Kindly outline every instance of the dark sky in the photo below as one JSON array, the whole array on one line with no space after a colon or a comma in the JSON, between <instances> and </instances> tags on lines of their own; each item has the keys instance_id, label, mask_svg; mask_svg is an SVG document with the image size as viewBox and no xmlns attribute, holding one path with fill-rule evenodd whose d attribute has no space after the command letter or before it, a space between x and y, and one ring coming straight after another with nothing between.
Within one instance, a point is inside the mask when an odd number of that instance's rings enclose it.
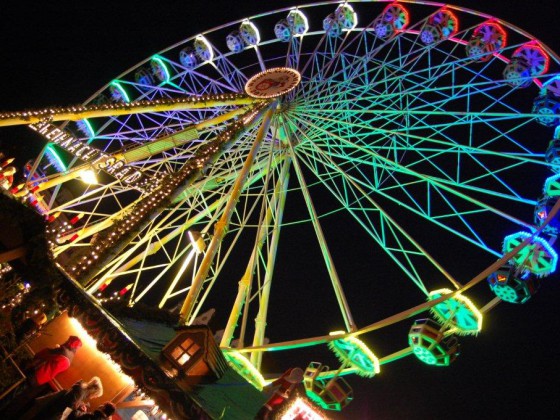
<instances>
[{"instance_id":1,"label":"dark sky","mask_svg":"<svg viewBox=\"0 0 560 420\"><path fill-rule=\"evenodd\" d=\"M215 26L275 8L296 5L294 1L241 2L208 0L136 2L126 1L74 1L42 2L22 0L2 3L2 21L0 25L2 61L0 69L0 110L14 110L80 103L102 86L133 65L160 50L183 39ZM486 317L484 331L476 338L465 339L461 356L452 367L445 369L430 368L411 358L386 366L381 375L369 381L351 378L356 396L343 418L412 419L523 418L550 419L559 417L560 365L557 361L560 324L557 313L560 292L559 279L555 276L546 279L541 291L528 303L522 306L500 305ZM555 50L560 52L560 8L556 0L533 2L516 0L487 2L462 0L455 3L499 17L529 32ZM29 153L38 147L35 136L21 130L1 129L0 134L0 149L19 154Z\"/></svg>"}]
</instances>

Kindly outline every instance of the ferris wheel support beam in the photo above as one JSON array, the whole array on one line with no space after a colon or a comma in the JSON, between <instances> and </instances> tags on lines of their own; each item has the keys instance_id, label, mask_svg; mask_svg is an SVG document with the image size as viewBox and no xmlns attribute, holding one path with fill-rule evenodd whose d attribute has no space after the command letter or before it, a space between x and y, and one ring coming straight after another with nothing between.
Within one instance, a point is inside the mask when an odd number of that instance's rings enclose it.
<instances>
[{"instance_id":1,"label":"ferris wheel support beam","mask_svg":"<svg viewBox=\"0 0 560 420\"><path fill-rule=\"evenodd\" d=\"M174 277L164 296L158 305L158 308L162 309L165 303L169 298L171 294L175 288L177 284L181 279L184 273L190 264L193 258L197 257L197 253L193 246L189 252L178 271ZM196 265L196 258L195 260L195 267Z\"/></svg>"},{"instance_id":2,"label":"ferris wheel support beam","mask_svg":"<svg viewBox=\"0 0 560 420\"><path fill-rule=\"evenodd\" d=\"M260 252L269 233L269 227L275 213L273 208L277 207L278 198L284 192L281 188L282 177L276 185L273 193L271 197L271 202L268 204L266 214L263 220L259 222L258 236L245 272L240 281L237 295L220 343L221 347L229 347L232 340L244 305L247 299L247 295L251 284L258 259L258 253Z\"/></svg>"},{"instance_id":3,"label":"ferris wheel support beam","mask_svg":"<svg viewBox=\"0 0 560 420\"><path fill-rule=\"evenodd\" d=\"M192 110L210 108L221 106L248 105L254 104L257 100L244 94L221 94L217 95L208 95L200 97L189 97L169 99L159 99L152 101L145 100L127 103L66 107L68 108L45 108L40 110L17 112L0 113L0 127L5 126L32 124L48 119L52 122L61 121L76 121L85 119L136 114L159 112Z\"/></svg>"},{"instance_id":4,"label":"ferris wheel support beam","mask_svg":"<svg viewBox=\"0 0 560 420\"><path fill-rule=\"evenodd\" d=\"M220 346L229 347L232 340L240 317L247 298L248 292L253 279L255 268L258 258L258 254L261 250L268 232L267 227L270 223L272 219L272 212L270 206L266 213L265 219L259 223L259 228L258 237L252 252L244 274L239 282L238 292L225 328L220 344Z\"/></svg>"},{"instance_id":5,"label":"ferris wheel support beam","mask_svg":"<svg viewBox=\"0 0 560 420\"><path fill-rule=\"evenodd\" d=\"M112 158L123 161L129 164L180 146L198 136L198 131L207 128L220 124L248 111L248 107L241 107L234 110L200 122L175 133L155 139L144 144L122 152L118 152L112 155ZM34 191L42 191L63 183L80 177L83 171L92 168L91 164L83 164L70 169L63 173L50 177L43 182L40 180L33 181L33 183L39 182Z\"/></svg>"},{"instance_id":6,"label":"ferris wheel support beam","mask_svg":"<svg viewBox=\"0 0 560 420\"><path fill-rule=\"evenodd\" d=\"M269 301L276 258L283 216L288 188L291 163L291 159L287 158L282 168L282 172L277 186L279 199L276 208L275 221L273 229L270 247L268 253L267 264L262 293L260 297L259 310L255 320L255 330L253 342L253 346L258 345L262 345L264 342ZM259 370L262 362L262 352L256 352L251 354L251 363ZM275 196L277 195L275 190Z\"/></svg>"},{"instance_id":7,"label":"ferris wheel support beam","mask_svg":"<svg viewBox=\"0 0 560 420\"><path fill-rule=\"evenodd\" d=\"M196 276L181 309L179 323L182 324L187 324L209 271L212 262L222 240L226 233L227 228L237 202L243 189L251 167L269 128L272 115L277 102L268 105L268 109L263 117L261 125L245 162L232 189L231 194L225 208L221 218L215 225L214 235L207 249L205 256L202 261Z\"/></svg>"},{"instance_id":8,"label":"ferris wheel support beam","mask_svg":"<svg viewBox=\"0 0 560 420\"><path fill-rule=\"evenodd\" d=\"M149 255L153 254L156 252L180 234L187 230L201 219L214 211L223 205L227 198L225 196L204 206L204 210L194 216L177 228L156 242L151 243ZM88 292L93 293L104 283L111 280L139 263L143 258L142 253L132 258L115 270L111 270L107 272L90 287L88 288ZM121 263L119 262L130 258L133 253L149 240L150 235L143 235L141 239L125 252L110 263L113 267ZM252 176L248 183L251 184L260 179L265 170L257 170L255 175ZM155 231L161 230L171 215L170 213L154 227ZM190 195L185 193L181 195L181 200L174 201L176 208L180 207L188 197ZM172 292L168 298L174 297L176 293ZM109 227L114 219L111 219L111 223L104 228ZM193 188L201 189L194 184Z\"/></svg>"},{"instance_id":9,"label":"ferris wheel support beam","mask_svg":"<svg viewBox=\"0 0 560 420\"><path fill-rule=\"evenodd\" d=\"M160 273L146 286L143 289L135 298L134 295L134 288L130 296L130 301L129 305L133 306L141 300L175 264L186 252L187 248L184 248L174 257ZM189 252L186 258L176 274L168 290L168 294L170 289L174 288L177 282L178 282L191 261L195 251L193 247ZM147 253L143 253L140 268L138 271L137 276L139 276L143 268ZM135 281L135 286L139 282Z\"/></svg>"}]
</instances>

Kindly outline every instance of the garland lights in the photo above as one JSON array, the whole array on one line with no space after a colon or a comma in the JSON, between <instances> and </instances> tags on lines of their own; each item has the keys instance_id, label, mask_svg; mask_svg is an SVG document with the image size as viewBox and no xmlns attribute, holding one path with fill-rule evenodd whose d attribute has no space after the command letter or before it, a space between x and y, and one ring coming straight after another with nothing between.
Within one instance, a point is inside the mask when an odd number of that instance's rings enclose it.
<instances>
[{"instance_id":1,"label":"garland lights","mask_svg":"<svg viewBox=\"0 0 560 420\"><path fill-rule=\"evenodd\" d=\"M12 119L17 119L26 121L46 119L65 114L77 114L95 111L103 111L126 110L132 113L136 110L152 106L183 104L198 104L204 107L208 102L221 101L234 101L247 98L246 94L233 93L228 94L191 96L186 97L149 100L141 100L132 102L124 103L95 104L84 106L79 106L48 108L37 110L30 110L18 112L8 112L0 113L0 121Z\"/></svg>"},{"instance_id":2,"label":"garland lights","mask_svg":"<svg viewBox=\"0 0 560 420\"><path fill-rule=\"evenodd\" d=\"M190 182L192 178L212 162L214 158L242 133L247 124L251 123L261 110L267 106L269 102L260 102L252 109L248 111L238 120L232 123L212 141L202 146L192 158L177 172L173 174L167 174L150 184L149 194L145 194L144 198L134 206L129 214L125 218L118 220L109 228L102 232L91 242L91 246L84 251L79 251L72 259L73 264L69 268L69 273L84 284L94 276L112 254L117 244L127 244L126 238L137 233L142 229L144 224L153 218L159 209L166 207L172 201L172 197L182 191L185 184Z\"/></svg>"},{"instance_id":3,"label":"garland lights","mask_svg":"<svg viewBox=\"0 0 560 420\"><path fill-rule=\"evenodd\" d=\"M77 334L87 347L93 349L101 354L107 362L119 375L123 381L131 385L134 384L134 380L123 372L121 366L114 361L107 353L99 351L97 348L97 342L88 332L81 324L77 319L73 317L69 317L70 322L73 328L78 334Z\"/></svg>"}]
</instances>

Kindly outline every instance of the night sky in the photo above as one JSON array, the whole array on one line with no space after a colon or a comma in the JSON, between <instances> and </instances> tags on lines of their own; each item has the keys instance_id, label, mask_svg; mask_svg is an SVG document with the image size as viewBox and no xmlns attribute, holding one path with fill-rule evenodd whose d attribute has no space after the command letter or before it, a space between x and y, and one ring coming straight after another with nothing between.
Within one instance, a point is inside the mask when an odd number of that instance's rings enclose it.
<instances>
[{"instance_id":1,"label":"night sky","mask_svg":"<svg viewBox=\"0 0 560 420\"><path fill-rule=\"evenodd\" d=\"M76 1L40 2L19 0L2 4L1 47L3 62L0 68L0 110L5 111L82 103L106 83L145 58L181 40L227 22L276 8L297 5L294 1L237 2L233 1L158 1L149 3L125 1L106 2L96 1L84 2ZM558 275L545 279L542 289L531 301L521 306L502 304L486 316L482 333L477 338L464 338L461 356L450 368L435 368L424 365L412 357L386 366L380 375L372 380L350 379L356 398L340 418L411 419L523 418L550 419L559 417L560 365L557 361L560 324L557 311L560 288ZM529 32L556 51L560 51L559 31L560 9L556 0L533 2L515 0L486 2L462 0L454 3L499 17ZM22 159L35 153L42 145L37 136L26 128L4 129L0 130L0 151Z\"/></svg>"}]
</instances>

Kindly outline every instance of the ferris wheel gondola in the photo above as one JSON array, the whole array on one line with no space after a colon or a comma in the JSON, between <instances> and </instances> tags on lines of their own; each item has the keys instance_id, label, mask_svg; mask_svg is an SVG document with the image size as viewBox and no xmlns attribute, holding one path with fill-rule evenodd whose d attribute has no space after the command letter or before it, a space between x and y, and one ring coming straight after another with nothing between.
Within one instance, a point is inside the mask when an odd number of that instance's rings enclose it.
<instances>
[{"instance_id":1,"label":"ferris wheel gondola","mask_svg":"<svg viewBox=\"0 0 560 420\"><path fill-rule=\"evenodd\" d=\"M451 5L402 1L392 3L372 1L316 4L262 14L198 34L153 56L117 77L88 100L80 110L68 113L66 129L76 128L74 140L100 152L98 161L77 156L78 143L50 140L69 164L63 175L51 168L28 179L31 187L48 181L47 215L60 212L65 216L52 222L53 251L62 267L98 299L125 288L129 306L147 301L159 307L181 307L181 321L188 323L209 306L224 312L221 346L247 372L263 367L262 353L329 343L354 361L357 336L375 346L375 331L431 309L436 320L415 320L407 348L428 364L447 365L459 355L455 334L479 334L483 313L465 296L471 286L487 278L498 298L515 303L526 302L538 288L534 279L554 273L558 256L554 250L556 199L538 198L548 176L558 172L558 88L560 64L556 54L518 28L483 14ZM398 305L396 315L383 312L383 296L371 296L367 306L351 270L363 264L373 283L390 272L389 286L404 289L419 306ZM312 364L313 381L306 384L320 397L329 374ZM285 323L305 321L313 326L303 336L293 337ZM96 172L99 183L85 187L77 177L86 166ZM339 323L344 330L342 337L329 336L326 324ZM379 371L378 357L364 351L371 372ZM502 281L497 273L507 265L515 274ZM136 170L145 183L125 182ZM83 215L68 229L56 224ZM289 302L274 297L277 289L291 297ZM321 20L318 28L311 23L311 14ZM466 260L472 272L462 275ZM36 117L57 117L54 112ZM111 98L104 106L99 98Z\"/></svg>"}]
</instances>

